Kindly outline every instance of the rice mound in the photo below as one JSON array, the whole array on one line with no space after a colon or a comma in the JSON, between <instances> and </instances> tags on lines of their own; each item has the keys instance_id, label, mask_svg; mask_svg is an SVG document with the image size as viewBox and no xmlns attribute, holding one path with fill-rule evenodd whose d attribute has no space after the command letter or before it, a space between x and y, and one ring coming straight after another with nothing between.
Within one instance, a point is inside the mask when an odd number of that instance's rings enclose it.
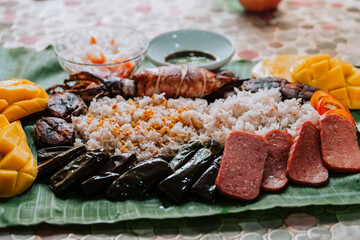
<instances>
[{"instance_id":1,"label":"rice mound","mask_svg":"<svg viewBox=\"0 0 360 240\"><path fill-rule=\"evenodd\" d=\"M317 125L318 114L309 103L301 105L299 100L295 99L282 101L279 89L268 89L253 93L237 90L235 95L224 99L219 99L209 105L205 99L191 99L183 98L166 100L163 94L126 100L119 96L115 98L104 98L92 101L90 105L88 114L72 118L76 132L85 142L88 149L105 148L116 153L135 152L139 160L148 159L157 154L170 155L174 154L186 143L191 140L198 140L203 141L209 137L224 145L227 137L230 132L237 130L264 135L270 130L277 129L287 131L294 136L297 125L305 121L310 121ZM78 138L77 142L83 141Z\"/></svg>"}]
</instances>

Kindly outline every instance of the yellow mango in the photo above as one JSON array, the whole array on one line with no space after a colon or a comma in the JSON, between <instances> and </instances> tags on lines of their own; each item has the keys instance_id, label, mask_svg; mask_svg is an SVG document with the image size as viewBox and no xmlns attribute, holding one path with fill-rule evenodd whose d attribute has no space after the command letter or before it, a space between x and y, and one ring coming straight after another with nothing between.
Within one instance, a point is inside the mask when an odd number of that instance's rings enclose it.
<instances>
[{"instance_id":1,"label":"yellow mango","mask_svg":"<svg viewBox=\"0 0 360 240\"><path fill-rule=\"evenodd\" d=\"M311 85L315 87L323 90L326 91L328 90L327 85L327 80L326 75L323 75L317 78L312 80L312 84L307 84L310 85Z\"/></svg>"},{"instance_id":2,"label":"yellow mango","mask_svg":"<svg viewBox=\"0 0 360 240\"><path fill-rule=\"evenodd\" d=\"M353 72L346 78L346 82L350 85L355 85L360 86L360 69L354 68Z\"/></svg>"},{"instance_id":3,"label":"yellow mango","mask_svg":"<svg viewBox=\"0 0 360 240\"><path fill-rule=\"evenodd\" d=\"M9 197L11 196L11 192L15 189L18 173L17 171L13 170L0 169L0 187L1 185L0 192L0 197Z\"/></svg>"},{"instance_id":4,"label":"yellow mango","mask_svg":"<svg viewBox=\"0 0 360 240\"><path fill-rule=\"evenodd\" d=\"M49 97L46 91L39 85L37 87L39 90L39 95L36 97L43 99L48 99Z\"/></svg>"},{"instance_id":5,"label":"yellow mango","mask_svg":"<svg viewBox=\"0 0 360 240\"><path fill-rule=\"evenodd\" d=\"M17 170L19 169L27 162L29 154L21 149L18 145L1 160L0 161L0 168L7 169Z\"/></svg>"},{"instance_id":6,"label":"yellow mango","mask_svg":"<svg viewBox=\"0 0 360 240\"><path fill-rule=\"evenodd\" d=\"M45 109L47 101L49 97L45 90L39 85L37 86L32 82L28 80L24 79L11 79L11 80L0 81L0 113L5 115L7 119L11 122Z\"/></svg>"},{"instance_id":7,"label":"yellow mango","mask_svg":"<svg viewBox=\"0 0 360 240\"><path fill-rule=\"evenodd\" d=\"M9 124L9 122L5 116L1 114L0 115L0 128L1 128Z\"/></svg>"},{"instance_id":8,"label":"yellow mango","mask_svg":"<svg viewBox=\"0 0 360 240\"><path fill-rule=\"evenodd\" d=\"M345 76L347 76L351 74L354 68L354 66L349 62L347 62L343 61L342 64L343 71Z\"/></svg>"},{"instance_id":9,"label":"yellow mango","mask_svg":"<svg viewBox=\"0 0 360 240\"><path fill-rule=\"evenodd\" d=\"M4 99L0 99L0 112L4 110L8 105L7 101Z\"/></svg>"},{"instance_id":10,"label":"yellow mango","mask_svg":"<svg viewBox=\"0 0 360 240\"><path fill-rule=\"evenodd\" d=\"M20 142L22 138L22 136L19 136L13 133L15 132L10 128L15 126L11 125L8 125L0 129L0 152L3 154L5 154L9 152L17 146Z\"/></svg>"},{"instance_id":11,"label":"yellow mango","mask_svg":"<svg viewBox=\"0 0 360 240\"><path fill-rule=\"evenodd\" d=\"M329 69L329 64L328 60L323 60L319 62L317 62L312 64L311 67L312 74L314 78L318 78L326 74Z\"/></svg>"},{"instance_id":12,"label":"yellow mango","mask_svg":"<svg viewBox=\"0 0 360 240\"><path fill-rule=\"evenodd\" d=\"M350 103L352 107L359 104L360 106L360 87L358 86L349 86L347 87L347 91L350 101Z\"/></svg>"},{"instance_id":13,"label":"yellow mango","mask_svg":"<svg viewBox=\"0 0 360 240\"><path fill-rule=\"evenodd\" d=\"M13 104L14 106L18 106L25 110L28 114L28 112L33 112L33 113L41 111L46 108L47 100L48 99L37 98L33 98L35 99L21 101Z\"/></svg>"},{"instance_id":14,"label":"yellow mango","mask_svg":"<svg viewBox=\"0 0 360 240\"><path fill-rule=\"evenodd\" d=\"M338 57L337 56L335 57L330 58L329 63L329 65L330 69L331 69L339 65L342 65L342 60Z\"/></svg>"},{"instance_id":15,"label":"yellow mango","mask_svg":"<svg viewBox=\"0 0 360 240\"><path fill-rule=\"evenodd\" d=\"M18 119L20 119L28 115L29 115L27 111L19 106L11 105L2 112L2 114L6 116L6 118L10 121L8 122L12 122Z\"/></svg>"},{"instance_id":16,"label":"yellow mango","mask_svg":"<svg viewBox=\"0 0 360 240\"><path fill-rule=\"evenodd\" d=\"M325 60L325 61L329 61L330 60L330 56L327 54L315 54L317 55L313 55L306 59L307 62L310 66L314 64Z\"/></svg>"},{"instance_id":17,"label":"yellow mango","mask_svg":"<svg viewBox=\"0 0 360 240\"><path fill-rule=\"evenodd\" d=\"M312 77L311 71L308 69L305 68L303 69L299 72L294 74L294 77L297 82L306 84L311 85Z\"/></svg>"},{"instance_id":18,"label":"yellow mango","mask_svg":"<svg viewBox=\"0 0 360 240\"><path fill-rule=\"evenodd\" d=\"M346 85L345 80L344 74L341 65L339 65L328 71L326 75L327 79L327 87L330 91L331 90L344 87Z\"/></svg>"},{"instance_id":19,"label":"yellow mango","mask_svg":"<svg viewBox=\"0 0 360 240\"><path fill-rule=\"evenodd\" d=\"M26 79L11 78L12 81L15 82L14 85L27 84L29 84L35 86L35 83Z\"/></svg>"},{"instance_id":20,"label":"yellow mango","mask_svg":"<svg viewBox=\"0 0 360 240\"><path fill-rule=\"evenodd\" d=\"M344 88L339 88L328 92L330 93L330 94L339 100L341 100L348 99L347 88L343 87Z\"/></svg>"},{"instance_id":21,"label":"yellow mango","mask_svg":"<svg viewBox=\"0 0 360 240\"><path fill-rule=\"evenodd\" d=\"M32 185L36 178L37 174L37 163L28 146L26 141L27 141L25 133L22 128L20 121L16 121L3 126L0 130L0 151L2 154L2 158L0 158L0 197L12 197L25 191Z\"/></svg>"},{"instance_id":22,"label":"yellow mango","mask_svg":"<svg viewBox=\"0 0 360 240\"><path fill-rule=\"evenodd\" d=\"M30 188L32 184L35 180L35 178L34 176L23 172L19 172L14 192L19 193L21 193L26 189Z\"/></svg>"},{"instance_id":23,"label":"yellow mango","mask_svg":"<svg viewBox=\"0 0 360 240\"><path fill-rule=\"evenodd\" d=\"M28 160L24 166L20 169L20 172L23 172L29 174L33 176L36 176L37 172L37 164L35 158L32 156L30 156Z\"/></svg>"},{"instance_id":24,"label":"yellow mango","mask_svg":"<svg viewBox=\"0 0 360 240\"><path fill-rule=\"evenodd\" d=\"M307 58L307 56L293 55L289 54L291 55L281 55L263 60L254 66L252 70L252 76L256 78L267 77L276 77L283 78L289 81L290 82L295 83L296 81L294 77L293 77L290 69L294 63Z\"/></svg>"},{"instance_id":25,"label":"yellow mango","mask_svg":"<svg viewBox=\"0 0 360 240\"><path fill-rule=\"evenodd\" d=\"M348 97L347 99L343 99L339 100L340 102L344 104L347 108L352 108L352 106L350 102L350 100Z\"/></svg>"}]
</instances>

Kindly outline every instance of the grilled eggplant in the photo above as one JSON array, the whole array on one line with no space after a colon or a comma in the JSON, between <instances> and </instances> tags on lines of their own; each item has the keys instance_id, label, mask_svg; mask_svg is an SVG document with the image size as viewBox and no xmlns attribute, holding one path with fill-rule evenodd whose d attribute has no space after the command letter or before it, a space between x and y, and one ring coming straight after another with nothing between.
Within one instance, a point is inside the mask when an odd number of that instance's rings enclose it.
<instances>
[{"instance_id":1,"label":"grilled eggplant","mask_svg":"<svg viewBox=\"0 0 360 240\"><path fill-rule=\"evenodd\" d=\"M204 141L204 147L210 149L214 156L222 155L224 150L224 148L220 143L215 140L209 138Z\"/></svg>"},{"instance_id":2,"label":"grilled eggplant","mask_svg":"<svg viewBox=\"0 0 360 240\"><path fill-rule=\"evenodd\" d=\"M201 148L192 158L192 159L183 166L159 183L158 189L165 193L175 201L175 202L180 203L183 199L186 194L191 188L201 175L209 166L213 159L213 155L210 149L205 148Z\"/></svg>"},{"instance_id":3,"label":"grilled eggplant","mask_svg":"<svg viewBox=\"0 0 360 240\"><path fill-rule=\"evenodd\" d=\"M185 148L181 151L169 162L169 166L171 167L173 171L175 171L181 167L193 157L194 155L202 146L201 142L197 141L190 141Z\"/></svg>"},{"instance_id":4,"label":"grilled eggplant","mask_svg":"<svg viewBox=\"0 0 360 240\"><path fill-rule=\"evenodd\" d=\"M73 160L68 164L53 175L50 179L50 186L53 191L57 194L61 194L66 192L72 188L76 183L88 177L101 166L106 163L109 159L109 153L106 151L101 149L99 150L91 151L86 153Z\"/></svg>"},{"instance_id":5,"label":"grilled eggplant","mask_svg":"<svg viewBox=\"0 0 360 240\"><path fill-rule=\"evenodd\" d=\"M106 191L110 184L114 181L122 174L129 170L134 162L136 162L136 154L121 154L110 157L109 161L102 167L100 169L97 174L93 176L82 182L81 187L83 192L86 196L90 196L98 193L102 193Z\"/></svg>"},{"instance_id":6,"label":"grilled eggplant","mask_svg":"<svg viewBox=\"0 0 360 240\"><path fill-rule=\"evenodd\" d=\"M215 159L211 166L206 170L192 187L191 192L199 196L204 199L209 200L213 200L216 194L216 190L215 181L219 170L222 157L222 155L221 155L216 158Z\"/></svg>"},{"instance_id":7,"label":"grilled eggplant","mask_svg":"<svg viewBox=\"0 0 360 240\"><path fill-rule=\"evenodd\" d=\"M172 171L168 164L164 159L159 158L143 161L139 163L116 179L110 186L107 191L107 198L111 200L120 200L128 198L140 197L147 193L148 191L160 181L171 173Z\"/></svg>"},{"instance_id":8,"label":"grilled eggplant","mask_svg":"<svg viewBox=\"0 0 360 240\"><path fill-rule=\"evenodd\" d=\"M49 160L58 155L66 151L71 149L73 147L69 146L54 146L56 147L51 147L39 149L37 153L37 158L38 162L43 162Z\"/></svg>"},{"instance_id":9,"label":"grilled eggplant","mask_svg":"<svg viewBox=\"0 0 360 240\"><path fill-rule=\"evenodd\" d=\"M86 148L84 145L80 145L82 146L74 147L66 151L61 153L54 157L49 160L41 162L38 166L38 175L39 177L48 175L52 174L56 172L67 164L73 160L86 152Z\"/></svg>"}]
</instances>

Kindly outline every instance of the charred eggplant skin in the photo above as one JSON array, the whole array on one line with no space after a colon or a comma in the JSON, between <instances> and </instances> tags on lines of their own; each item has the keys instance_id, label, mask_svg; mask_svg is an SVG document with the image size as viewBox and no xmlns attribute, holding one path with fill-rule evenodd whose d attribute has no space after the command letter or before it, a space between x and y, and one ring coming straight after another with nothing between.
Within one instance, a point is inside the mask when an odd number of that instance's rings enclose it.
<instances>
[{"instance_id":1,"label":"charred eggplant skin","mask_svg":"<svg viewBox=\"0 0 360 240\"><path fill-rule=\"evenodd\" d=\"M101 166L106 163L109 159L109 153L102 149L99 150L91 151L78 157L72 161L53 175L50 179L50 188L57 194L61 194L66 192L72 188L76 183L89 176Z\"/></svg>"},{"instance_id":2,"label":"charred eggplant skin","mask_svg":"<svg viewBox=\"0 0 360 240\"><path fill-rule=\"evenodd\" d=\"M203 145L205 146L203 147L210 149L212 153L216 156L222 155L224 150L224 148L220 143L215 140L209 138L205 140Z\"/></svg>"},{"instance_id":3,"label":"charred eggplant skin","mask_svg":"<svg viewBox=\"0 0 360 240\"><path fill-rule=\"evenodd\" d=\"M214 161L211 165L201 176L191 188L191 192L206 200L213 201L216 195L216 190L215 181L219 170L222 157L222 155L221 155L217 157L216 157Z\"/></svg>"},{"instance_id":4,"label":"charred eggplant skin","mask_svg":"<svg viewBox=\"0 0 360 240\"><path fill-rule=\"evenodd\" d=\"M201 142L199 141L192 141L188 143L185 148L181 151L169 162L169 166L175 171L181 167L191 159L195 154L202 146Z\"/></svg>"},{"instance_id":5,"label":"charred eggplant skin","mask_svg":"<svg viewBox=\"0 0 360 240\"><path fill-rule=\"evenodd\" d=\"M108 162L100 168L98 172L93 176L82 182L81 187L83 192L86 196L90 196L101 193L100 194L104 193L111 183L117 179L120 175L124 173L131 168L133 164L137 159L135 154L119 154L111 156Z\"/></svg>"},{"instance_id":6,"label":"charred eggplant skin","mask_svg":"<svg viewBox=\"0 0 360 240\"><path fill-rule=\"evenodd\" d=\"M101 174L93 176L82 182L81 187L82 190L86 197L87 196L93 196L97 194L103 194L106 190L120 175L121 174L110 172L106 172Z\"/></svg>"},{"instance_id":7,"label":"charred eggplant skin","mask_svg":"<svg viewBox=\"0 0 360 240\"><path fill-rule=\"evenodd\" d=\"M72 147L72 148L66 151L61 153L54 157L46 161L42 162L38 165L38 176L40 177L50 175L56 172L67 164L73 160L86 152L86 146L82 145L77 147Z\"/></svg>"},{"instance_id":8,"label":"charred eggplant skin","mask_svg":"<svg viewBox=\"0 0 360 240\"><path fill-rule=\"evenodd\" d=\"M116 179L110 186L107 191L107 198L111 200L121 200L129 198L134 198L143 196L145 194L160 181L171 173L172 171L168 163L164 160L159 158L143 161L139 163Z\"/></svg>"},{"instance_id":9,"label":"charred eggplant skin","mask_svg":"<svg viewBox=\"0 0 360 240\"><path fill-rule=\"evenodd\" d=\"M57 146L53 147L49 147L40 149L37 151L37 161L39 162L43 162L48 160L66 151L72 149L70 148L74 148L70 146Z\"/></svg>"},{"instance_id":10,"label":"charred eggplant skin","mask_svg":"<svg viewBox=\"0 0 360 240\"><path fill-rule=\"evenodd\" d=\"M160 191L165 193L176 202L179 203L184 199L184 197L188 192L204 171L208 168L211 163L213 159L213 155L210 149L205 148L201 148L193 157L193 158L182 167L177 170L172 174L159 183L158 187Z\"/></svg>"}]
</instances>

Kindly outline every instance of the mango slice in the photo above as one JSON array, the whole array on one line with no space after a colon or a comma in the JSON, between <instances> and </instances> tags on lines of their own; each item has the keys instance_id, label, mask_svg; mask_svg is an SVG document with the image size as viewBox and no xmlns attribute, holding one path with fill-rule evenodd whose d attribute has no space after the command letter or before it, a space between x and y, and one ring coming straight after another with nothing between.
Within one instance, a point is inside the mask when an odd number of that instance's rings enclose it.
<instances>
[{"instance_id":1,"label":"mango slice","mask_svg":"<svg viewBox=\"0 0 360 240\"><path fill-rule=\"evenodd\" d=\"M253 67L252 72L252 76L256 78L267 77L271 76L272 77L276 77L283 78L287 80L292 83L296 82L295 78L292 75L290 70L293 64L298 61L307 59L307 56L293 55L281 55L272 58L266 59L260 62ZM304 73L305 75L308 73ZM302 69L297 69L300 70Z\"/></svg>"},{"instance_id":2,"label":"mango slice","mask_svg":"<svg viewBox=\"0 0 360 240\"><path fill-rule=\"evenodd\" d=\"M11 123L8 123L4 115L0 115L0 125L2 124L0 131L0 193L0 197L11 197L22 193L28 189L32 185L36 178L37 174L37 163L28 146L25 133L19 120Z\"/></svg>"},{"instance_id":3,"label":"mango slice","mask_svg":"<svg viewBox=\"0 0 360 240\"><path fill-rule=\"evenodd\" d=\"M46 108L47 101L49 97L45 90L40 86L35 86L35 83L25 79L12 79L10 80L5 80L0 82L0 113L6 117L9 122L13 122L29 115L43 110Z\"/></svg>"},{"instance_id":4,"label":"mango slice","mask_svg":"<svg viewBox=\"0 0 360 240\"><path fill-rule=\"evenodd\" d=\"M338 57L329 58L329 55L313 55L308 57L304 60L300 60L293 64L292 69L291 67L292 76L297 82L304 83L329 92L350 109L360 109L360 69L355 68L351 63L342 60Z\"/></svg>"}]
</instances>

